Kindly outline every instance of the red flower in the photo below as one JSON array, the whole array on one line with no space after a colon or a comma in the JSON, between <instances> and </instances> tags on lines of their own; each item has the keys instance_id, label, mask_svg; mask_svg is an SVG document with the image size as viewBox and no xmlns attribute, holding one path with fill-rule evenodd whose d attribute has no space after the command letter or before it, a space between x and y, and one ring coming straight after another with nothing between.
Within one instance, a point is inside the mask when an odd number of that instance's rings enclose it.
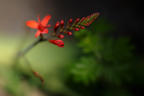
<instances>
[{"instance_id":1,"label":"red flower","mask_svg":"<svg viewBox=\"0 0 144 96\"><path fill-rule=\"evenodd\" d=\"M57 40L59 39L55 40L49 40L49 42L58 46L59 47L64 47L64 42L61 40Z\"/></svg>"},{"instance_id":2,"label":"red flower","mask_svg":"<svg viewBox=\"0 0 144 96\"><path fill-rule=\"evenodd\" d=\"M44 34L48 33L48 29L47 28L51 26L49 25L47 25L49 21L51 18L51 17L52 16L49 15L45 16L41 21L39 15L38 18L38 22L34 20L27 21L26 24L27 26L33 29L37 29L37 31L35 35L35 37L37 37L41 35L39 34Z\"/></svg>"}]
</instances>

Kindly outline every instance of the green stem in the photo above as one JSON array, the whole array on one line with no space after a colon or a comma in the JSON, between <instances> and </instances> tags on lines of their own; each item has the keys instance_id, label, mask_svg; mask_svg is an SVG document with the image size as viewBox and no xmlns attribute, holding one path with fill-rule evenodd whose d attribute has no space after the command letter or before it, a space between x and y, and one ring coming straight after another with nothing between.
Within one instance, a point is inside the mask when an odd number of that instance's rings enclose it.
<instances>
[{"instance_id":1,"label":"green stem","mask_svg":"<svg viewBox=\"0 0 144 96\"><path fill-rule=\"evenodd\" d=\"M41 42L46 41L48 40L46 39L45 39L41 37L42 38L40 38L36 41L34 42L29 46L18 54L19 57L23 56L27 53L34 47Z\"/></svg>"},{"instance_id":2,"label":"green stem","mask_svg":"<svg viewBox=\"0 0 144 96\"><path fill-rule=\"evenodd\" d=\"M23 56L27 53L34 47L39 43L41 42L40 39L36 41L32 43L32 44L22 51L18 53L19 58L20 57Z\"/></svg>"},{"instance_id":3,"label":"green stem","mask_svg":"<svg viewBox=\"0 0 144 96\"><path fill-rule=\"evenodd\" d=\"M19 52L16 56L13 63L14 63L13 66L16 66L17 65L17 61L20 60L18 59L25 55L33 48L38 44L41 42L46 41L47 41L47 39L41 38L40 38L34 42L25 49L24 50Z\"/></svg>"}]
</instances>

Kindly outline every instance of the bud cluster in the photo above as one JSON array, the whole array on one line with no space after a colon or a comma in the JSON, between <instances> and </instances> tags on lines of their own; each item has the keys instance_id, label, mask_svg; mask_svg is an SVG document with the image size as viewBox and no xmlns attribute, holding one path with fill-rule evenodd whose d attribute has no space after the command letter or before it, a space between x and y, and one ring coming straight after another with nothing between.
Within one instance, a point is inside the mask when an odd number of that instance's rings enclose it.
<instances>
[{"instance_id":1,"label":"bud cluster","mask_svg":"<svg viewBox=\"0 0 144 96\"><path fill-rule=\"evenodd\" d=\"M74 31L79 31L86 28L87 27L95 21L99 15L99 13L94 13L90 15L89 16L80 18L76 18L75 20L71 18L66 22L64 22L64 20L57 21L54 26L53 29L54 30L52 35L58 38L60 39L53 40L46 39L51 43L54 44L60 47L64 47L64 44L62 40L58 40L61 39L62 39L66 36L65 35L71 36L72 35ZM38 18L38 22L37 22L33 20L27 21L26 25L31 28L36 29L38 30L36 34L35 35L36 37L40 36L40 38L43 38L43 34L47 34L48 32L48 28L52 26L49 24L48 23L51 17L50 15L46 16L45 16L41 22L39 15Z\"/></svg>"},{"instance_id":2,"label":"bud cluster","mask_svg":"<svg viewBox=\"0 0 144 96\"><path fill-rule=\"evenodd\" d=\"M55 24L54 29L54 31L56 36L61 39L65 38L64 37L63 33L64 34L71 36L73 31L78 31L82 29L86 29L84 28L86 27L93 23L95 20L99 15L99 13L95 13L89 16L80 18L76 18L76 20L73 20L71 17L68 22L64 23L64 20L61 20L59 23L59 21ZM60 34L58 35L56 35L56 34Z\"/></svg>"}]
</instances>

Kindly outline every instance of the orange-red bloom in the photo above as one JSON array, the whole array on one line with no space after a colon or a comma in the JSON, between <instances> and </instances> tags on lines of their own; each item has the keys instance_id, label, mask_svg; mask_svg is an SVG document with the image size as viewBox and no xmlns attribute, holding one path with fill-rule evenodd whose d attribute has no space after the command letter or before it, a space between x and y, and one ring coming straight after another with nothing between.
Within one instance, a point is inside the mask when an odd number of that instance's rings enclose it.
<instances>
[{"instance_id":1,"label":"orange-red bloom","mask_svg":"<svg viewBox=\"0 0 144 96\"><path fill-rule=\"evenodd\" d=\"M49 25L47 25L49 21L51 18L51 17L52 16L49 15L45 16L41 21L39 15L38 18L38 22L34 20L27 21L26 24L27 26L33 29L37 29L37 31L35 35L35 37L37 37L41 35L39 34L44 34L48 33L48 29L47 28L51 26Z\"/></svg>"},{"instance_id":2,"label":"orange-red bloom","mask_svg":"<svg viewBox=\"0 0 144 96\"><path fill-rule=\"evenodd\" d=\"M62 40L56 39L58 40L49 40L49 42L58 46L59 47L64 47L64 42Z\"/></svg>"}]
</instances>

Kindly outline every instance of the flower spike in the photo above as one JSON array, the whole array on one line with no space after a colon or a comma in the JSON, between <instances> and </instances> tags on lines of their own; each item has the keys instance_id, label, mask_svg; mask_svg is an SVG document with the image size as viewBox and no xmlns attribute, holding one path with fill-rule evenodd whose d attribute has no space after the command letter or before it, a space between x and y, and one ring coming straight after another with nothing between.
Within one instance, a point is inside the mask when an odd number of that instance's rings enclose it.
<instances>
[{"instance_id":1,"label":"flower spike","mask_svg":"<svg viewBox=\"0 0 144 96\"><path fill-rule=\"evenodd\" d=\"M68 23L65 23L63 19L59 21L57 21L53 28L53 31L52 36L54 36L58 38L60 38L57 40L50 40L50 42L60 47L64 47L61 45L64 45L63 41L59 40L60 39L62 39L66 36L63 35L67 35L70 36L74 33L71 32L75 31L79 31L84 29L94 22L100 14L98 13L93 13L93 14L80 18L76 18L75 20L71 18L66 22ZM48 16L45 16L41 21L40 16L37 16L38 20L38 22L34 20L27 21L26 24L29 27L33 29L37 29L37 31L35 35L36 38L40 36L43 37L43 36L41 35L46 34L49 32L48 28L52 26L49 24L48 23L51 18L51 15L46 15Z\"/></svg>"}]
</instances>

